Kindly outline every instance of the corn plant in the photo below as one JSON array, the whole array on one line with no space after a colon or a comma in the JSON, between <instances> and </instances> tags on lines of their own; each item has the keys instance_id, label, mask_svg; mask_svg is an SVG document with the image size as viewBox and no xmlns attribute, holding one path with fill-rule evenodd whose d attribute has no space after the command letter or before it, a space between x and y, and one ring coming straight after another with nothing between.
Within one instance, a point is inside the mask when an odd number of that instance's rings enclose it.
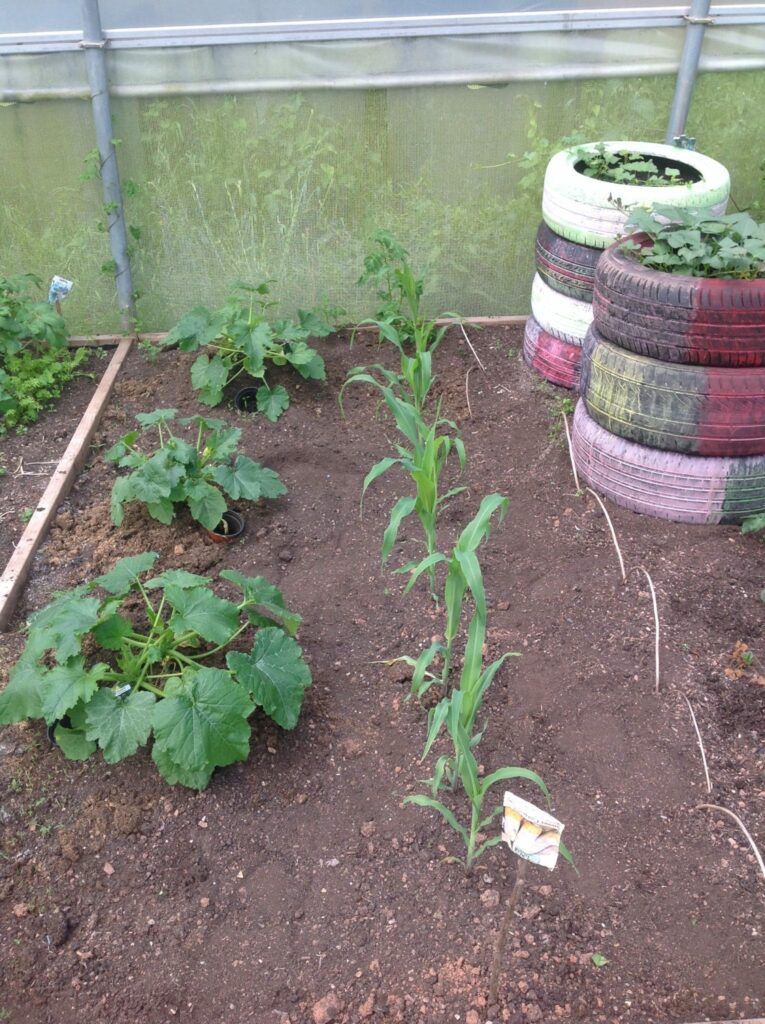
<instances>
[{"instance_id":1,"label":"corn plant","mask_svg":"<svg viewBox=\"0 0 765 1024\"><path fill-rule=\"evenodd\" d=\"M415 484L416 495L400 497L391 511L388 525L384 531L381 550L381 559L384 566L395 545L401 524L412 513L416 514L423 529L428 558L437 552L437 519L440 511L448 500L466 489L454 486L442 494L440 490L441 476L452 452L456 452L461 471L465 467L466 459L465 449L454 422L440 416L440 404L432 424L428 425L415 407L404 399L396 396L392 389L380 386L385 402L392 414L397 427L410 446L395 444L397 456L384 458L374 465L365 477L362 490L362 503L368 487L394 466L400 466L408 472ZM428 569L432 593L435 600L435 562ZM454 435L439 432L442 428L454 431Z\"/></svg>"},{"instance_id":2,"label":"corn plant","mask_svg":"<svg viewBox=\"0 0 765 1024\"><path fill-rule=\"evenodd\" d=\"M410 563L395 571L411 574L404 593L409 591L423 572L434 572L437 565L443 563L447 567L443 595L443 604L445 613L444 642L434 642L416 660L406 656L401 659L413 668L411 694L420 699L435 684L440 684L447 698L450 692L455 642L465 615L465 602L469 594L475 608L468 629L466 646L459 686L465 696L466 728L471 730L484 693L509 653L485 669L482 665L482 653L486 635L487 609L482 570L476 553L478 548L490 535L492 519L496 513L500 524L507 513L509 500L498 494L490 494L483 499L477 513L460 534L449 558L439 552L430 553L420 563ZM443 660L440 674L433 673L430 668L439 656ZM441 717L437 732L429 740L427 752L445 720Z\"/></svg>"},{"instance_id":3,"label":"corn plant","mask_svg":"<svg viewBox=\"0 0 765 1024\"><path fill-rule=\"evenodd\" d=\"M462 723L461 692L455 691L450 702L447 727L454 746L454 762L458 766L457 775L470 804L470 822L467 826L460 823L455 814L440 800L424 794L414 794L406 797L404 802L436 810L462 839L465 847L465 858L448 858L463 864L466 872L470 872L475 862L484 852L502 841L501 833L479 842L479 837L503 812L502 804L496 805L484 817L484 804L491 789L499 782L522 778L533 782L549 801L549 791L540 776L531 770L519 767L503 767L480 780L476 759L473 753L474 742Z\"/></svg>"},{"instance_id":4,"label":"corn plant","mask_svg":"<svg viewBox=\"0 0 765 1024\"><path fill-rule=\"evenodd\" d=\"M424 288L424 277L416 274L408 261L408 254L388 231L379 231L372 237L378 248L364 258L364 271L358 283L362 285L372 282L377 286L377 297L381 304L374 318L363 321L361 325L369 325L377 328L380 340L393 344L400 354L400 374L395 374L379 364L355 367L349 371L347 383L361 379L368 380L372 371L380 373L388 386L396 390L405 386L409 389L417 411L421 412L432 383L432 356L441 343L449 325L438 324L438 319L460 320L456 313L443 313L437 318L428 319L422 314L421 304Z\"/></svg>"}]
</instances>

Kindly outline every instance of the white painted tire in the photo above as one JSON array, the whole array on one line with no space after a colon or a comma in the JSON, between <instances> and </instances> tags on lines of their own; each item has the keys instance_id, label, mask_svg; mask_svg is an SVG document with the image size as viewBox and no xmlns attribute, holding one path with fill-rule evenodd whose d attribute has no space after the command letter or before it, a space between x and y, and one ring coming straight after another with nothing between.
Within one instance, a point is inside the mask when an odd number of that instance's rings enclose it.
<instances>
[{"instance_id":1,"label":"white painted tire","mask_svg":"<svg viewBox=\"0 0 765 1024\"><path fill-rule=\"evenodd\" d=\"M598 248L605 248L625 234L625 226L632 208L666 205L704 211L714 216L725 213L730 191L730 175L722 164L702 154L661 144L624 141L601 143L609 152L628 150L688 170L689 174L698 176L698 180L686 185L672 185L664 187L620 184L588 177L576 169L580 150L594 150L600 143L592 143L563 150L551 159L546 170L542 203L544 220L554 232L574 242Z\"/></svg>"},{"instance_id":2,"label":"white painted tire","mask_svg":"<svg viewBox=\"0 0 765 1024\"><path fill-rule=\"evenodd\" d=\"M555 292L537 273L532 284L531 303L533 317L544 331L561 341L574 345L581 346L593 318L592 304Z\"/></svg>"}]
</instances>

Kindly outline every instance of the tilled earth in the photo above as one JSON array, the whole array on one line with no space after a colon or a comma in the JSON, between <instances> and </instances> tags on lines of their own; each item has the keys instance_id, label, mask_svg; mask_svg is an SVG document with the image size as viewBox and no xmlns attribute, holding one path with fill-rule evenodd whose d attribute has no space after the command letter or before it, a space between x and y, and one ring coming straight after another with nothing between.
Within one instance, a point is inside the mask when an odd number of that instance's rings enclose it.
<instances>
[{"instance_id":1,"label":"tilled earth","mask_svg":"<svg viewBox=\"0 0 765 1024\"><path fill-rule=\"evenodd\" d=\"M56 591L105 572L120 555L155 549L163 566L212 573L229 566L273 580L304 619L299 636L315 676L298 728L286 734L256 715L249 761L217 772L204 794L165 785L145 752L115 766L66 762L37 722L0 731L0 1014L18 1024L201 1022L310 1024L358 1022L698 1021L761 1016L765 1011L764 881L744 836L724 814L696 809L702 803L720 804L739 814L761 847L765 844L765 688L761 674L763 547L729 527L682 527L610 509L628 567L645 566L656 585L661 622L661 679L655 694L652 603L642 572L622 583L607 524L594 498L576 494L560 418L563 395L540 382L519 360L519 329L471 331L485 374L455 331L436 355L437 391L462 430L468 454L465 491L447 508L440 529L446 547L491 490L509 495L511 512L480 551L490 603L488 659L513 649L487 696L480 760L486 772L511 763L535 768L548 783L577 871L561 862L553 874L532 866L510 932L497 1005L487 1005L489 967L516 866L505 845L489 850L470 877L448 857L459 852L458 839L434 813L401 803L428 772L420 763L427 709L408 699L408 673L389 659L419 653L443 627L423 586L404 597L402 578L379 564L380 541L390 508L409 485L395 470L371 487L359 516L360 484L371 465L389 453L394 431L376 396L361 386L347 390L344 420L335 399L348 367L392 358L367 338L350 349L343 334L323 343L328 383L299 385L285 375L294 403L278 424L234 413L229 403L217 412L243 428L243 450L280 472L290 493L265 507L250 507L242 543L214 545L183 514L167 529L133 507L119 532L109 523L108 502L115 471L99 455L132 425L135 413L172 405L188 415L196 411L185 355L167 352L152 364L135 351L121 375L88 465L40 553L11 632L0 640L2 677L23 647L23 619ZM413 522L391 560L390 569L421 552ZM686 696L695 708L714 790L709 795ZM455 794L451 805L464 820L467 807Z\"/></svg>"}]
</instances>

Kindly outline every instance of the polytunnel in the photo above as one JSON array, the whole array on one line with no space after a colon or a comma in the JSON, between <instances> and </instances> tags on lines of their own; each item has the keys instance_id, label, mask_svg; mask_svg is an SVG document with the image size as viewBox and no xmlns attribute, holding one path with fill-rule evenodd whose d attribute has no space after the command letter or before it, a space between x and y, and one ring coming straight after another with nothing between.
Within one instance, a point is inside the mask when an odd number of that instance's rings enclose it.
<instances>
[{"instance_id":1,"label":"polytunnel","mask_svg":"<svg viewBox=\"0 0 765 1024\"><path fill-rule=\"evenodd\" d=\"M317 301L343 306L351 317L364 313L366 298L355 285L368 237L375 228L389 227L428 271L432 306L487 316L527 313L543 172L551 155L569 140L630 139L680 141L724 162L731 172L734 204L742 208L761 196L765 97L765 4L694 2L692 6L606 0L453 0L297 3L233 0L150 3L146 0L48 0L32 5L5 5L0 26L0 139L5 157L0 166L0 259L6 271L64 275L78 282L67 304L68 323L79 332L116 329L126 308L146 330L164 330L193 302L219 303L232 279L275 279L286 308Z\"/></svg>"}]
</instances>

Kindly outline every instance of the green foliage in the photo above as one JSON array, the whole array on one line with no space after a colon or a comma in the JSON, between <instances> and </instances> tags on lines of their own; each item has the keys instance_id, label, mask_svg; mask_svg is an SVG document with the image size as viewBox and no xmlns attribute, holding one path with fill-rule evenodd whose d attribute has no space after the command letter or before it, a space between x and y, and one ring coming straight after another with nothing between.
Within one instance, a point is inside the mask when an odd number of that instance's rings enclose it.
<instances>
[{"instance_id":1,"label":"green foliage","mask_svg":"<svg viewBox=\"0 0 765 1024\"><path fill-rule=\"evenodd\" d=\"M67 341L67 332L64 320L48 302L37 299L31 292L42 289L42 281L35 274L22 274L10 277L0 276L0 359L15 355L25 347L30 347L37 351L41 345L50 348L65 348Z\"/></svg>"},{"instance_id":2,"label":"green foliage","mask_svg":"<svg viewBox=\"0 0 765 1024\"><path fill-rule=\"evenodd\" d=\"M745 534L750 533L759 532L765 529L765 514L759 514L747 517L743 522L741 528L741 532Z\"/></svg>"},{"instance_id":3,"label":"green foliage","mask_svg":"<svg viewBox=\"0 0 765 1024\"><path fill-rule=\"evenodd\" d=\"M312 337L326 337L333 329L314 311L299 311L297 321L283 320L269 322L265 312L276 303L268 300L269 282L252 285L237 281L224 307L214 312L202 306L195 307L180 320L164 339L164 346L177 344L182 351L195 351L208 346L212 354L204 352L195 361L191 369L192 385L202 403L214 407L222 402L225 387L243 373L263 382L257 392L257 409L274 423L289 406L289 394L281 385L271 389L266 380L267 367L291 365L303 379L325 380L324 360L306 341Z\"/></svg>"},{"instance_id":4,"label":"green foliage","mask_svg":"<svg viewBox=\"0 0 765 1024\"><path fill-rule=\"evenodd\" d=\"M765 224L756 223L746 212L712 217L707 213L668 206L657 206L651 211L637 209L633 211L627 226L648 236L648 244L640 240L628 239L622 243L622 248L630 252L647 267L668 273L707 278L752 279L765 277Z\"/></svg>"},{"instance_id":5,"label":"green foliage","mask_svg":"<svg viewBox=\"0 0 765 1024\"><path fill-rule=\"evenodd\" d=\"M367 380L371 370L379 373L392 387L409 388L417 412L421 412L432 382L432 356L443 340L448 325L438 326L437 320L449 318L459 322L459 317L452 313L442 313L438 318L426 318L421 311L425 277L416 274L408 260L408 253L388 230L381 230L372 235L376 248L364 258L364 271L358 281L359 285L374 284L380 306L374 318L361 323L377 327L380 341L392 343L400 354L400 375L392 374L379 364L368 367L357 367L351 370L344 386L355 381Z\"/></svg>"},{"instance_id":6,"label":"green foliage","mask_svg":"<svg viewBox=\"0 0 765 1024\"><path fill-rule=\"evenodd\" d=\"M602 142L592 147L576 149L577 168L583 175L608 182L658 187L692 183L692 179L684 177L680 169L672 166L661 167L651 158L634 151L622 150L612 152L607 149Z\"/></svg>"},{"instance_id":7,"label":"green foliage","mask_svg":"<svg viewBox=\"0 0 765 1024\"><path fill-rule=\"evenodd\" d=\"M56 595L52 603L30 618L26 647L0 696L0 724L41 718L56 727L54 735L66 757L81 761L100 748L107 763L121 762L153 739L152 758L167 782L204 789L214 769L248 757L251 713L258 707L284 729L294 729L311 676L294 636L301 618L285 609L282 594L262 577L246 577L237 572L220 573L239 593L234 601L212 592L210 578L174 569L145 580L159 555L151 552L121 559L110 572L76 589ZM248 632L255 634L249 653L237 649ZM225 667L209 665L209 659L225 654ZM143 608L142 616L133 613L136 605Z\"/></svg>"},{"instance_id":8,"label":"green foliage","mask_svg":"<svg viewBox=\"0 0 765 1024\"><path fill-rule=\"evenodd\" d=\"M224 494L235 500L257 501L263 498L273 499L287 492L278 474L236 451L242 430L228 427L224 421L199 415L179 420L179 425L193 427L195 434L194 444L174 435L170 425L176 418L175 409L159 409L147 414L139 414L136 418L142 430L129 432L105 454L106 459L131 472L117 478L112 490L111 514L116 526L122 525L125 504L134 501L143 502L152 517L165 524L173 522L176 504L186 505L193 519L211 530L218 526L227 507ZM150 430L158 433L159 447L147 454L136 445Z\"/></svg>"},{"instance_id":9,"label":"green foliage","mask_svg":"<svg viewBox=\"0 0 765 1024\"><path fill-rule=\"evenodd\" d=\"M32 348L24 348L11 355L6 356L0 369L0 433L13 428L23 427L36 421L43 410L53 404L61 394L65 385L77 375L80 367L87 361L90 352L83 347L70 352L66 348L35 352Z\"/></svg>"}]
</instances>

